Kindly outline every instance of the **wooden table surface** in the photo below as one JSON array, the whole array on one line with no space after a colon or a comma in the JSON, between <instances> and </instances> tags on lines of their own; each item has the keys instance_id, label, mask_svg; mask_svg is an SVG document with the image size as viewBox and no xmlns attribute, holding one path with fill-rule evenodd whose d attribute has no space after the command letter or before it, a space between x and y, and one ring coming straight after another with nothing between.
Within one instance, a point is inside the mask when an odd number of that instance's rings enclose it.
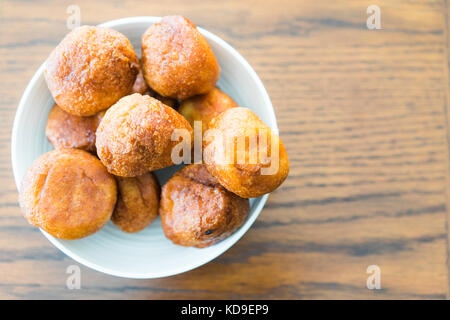
<instances>
[{"instance_id":1,"label":"wooden table surface","mask_svg":"<svg viewBox=\"0 0 450 320\"><path fill-rule=\"evenodd\" d=\"M184 298L207 299L301 299L422 298L445 299L449 293L448 233L449 190L449 134L448 115L449 73L448 2L440 0L379 1L291 0L253 1L232 0L214 1L83 1L0 1L0 298L13 299L60 298L137 299L173 299ZM80 6L82 24L93 24L128 16L182 14L226 40L246 58L260 76L270 95L277 115L281 135L290 157L291 172L282 187L273 193L257 221L240 241L219 258L195 270L169 278L149 280L134 280L112 277L81 266L81 290L68 290L66 268L76 263L51 245L38 230L25 221L18 207L10 160L10 133L18 102L31 76L66 33L67 7L70 3ZM381 9L381 30L370 30L366 27L367 7L376 3ZM381 271L381 290L369 290L366 286L368 265L378 265Z\"/></svg>"}]
</instances>

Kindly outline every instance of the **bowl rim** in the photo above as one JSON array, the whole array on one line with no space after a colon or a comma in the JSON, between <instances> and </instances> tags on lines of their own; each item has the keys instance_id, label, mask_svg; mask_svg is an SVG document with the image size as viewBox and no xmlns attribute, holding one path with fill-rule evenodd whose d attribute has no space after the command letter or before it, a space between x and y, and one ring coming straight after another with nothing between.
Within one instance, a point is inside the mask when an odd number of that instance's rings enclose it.
<instances>
[{"instance_id":1,"label":"bowl rim","mask_svg":"<svg viewBox=\"0 0 450 320\"><path fill-rule=\"evenodd\" d=\"M141 279L161 278L175 275L189 271L199 267L213 260L224 253L236 243L249 229L260 214L270 194L266 194L258 198L260 199L254 209L254 214L248 217L246 222L230 237L234 240L219 250L214 251L186 267L184 266L166 271L146 273L129 273L116 270L102 266L88 260L73 252L68 248L58 239L40 229L46 238L57 248L69 257L79 263L99 272L122 278ZM250 76L252 80L256 85L264 100L270 107L267 111L274 123L269 127L277 134L279 133L278 129L276 116L269 96L261 80L251 66L238 51L222 39L209 31L197 26L197 28L208 40L216 43L234 57ZM32 90L43 75L46 61L44 61L35 73L28 84L21 97L14 119L11 136L11 159L14 178L17 189L20 192L21 179L17 165L18 162L16 146L19 129L19 123L25 110L25 105ZM114 28L118 26L137 23L146 23L151 24L160 21L162 17L150 16L134 16L107 21L96 26L115 29Z\"/></svg>"}]
</instances>

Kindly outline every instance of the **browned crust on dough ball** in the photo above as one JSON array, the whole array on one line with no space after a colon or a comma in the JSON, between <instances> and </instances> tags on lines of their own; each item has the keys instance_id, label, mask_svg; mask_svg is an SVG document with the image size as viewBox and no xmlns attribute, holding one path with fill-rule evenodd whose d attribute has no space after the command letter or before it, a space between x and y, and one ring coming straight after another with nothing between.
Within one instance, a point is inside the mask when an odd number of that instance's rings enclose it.
<instances>
[{"instance_id":1,"label":"browned crust on dough ball","mask_svg":"<svg viewBox=\"0 0 450 320\"><path fill-rule=\"evenodd\" d=\"M147 91L148 93L149 88L146 83L141 69L139 69L139 71L136 77L136 79L133 85L132 89L132 93L134 93L145 94Z\"/></svg>"},{"instance_id":2,"label":"browned crust on dough ball","mask_svg":"<svg viewBox=\"0 0 450 320\"><path fill-rule=\"evenodd\" d=\"M61 239L77 239L85 237L98 231L108 222L113 212L116 201L117 193L116 182L99 160L92 155L82 150L74 149L57 149L44 154L34 161L30 168L28 169L22 182L19 202L25 217L30 223L43 229L50 234Z\"/></svg>"},{"instance_id":3,"label":"browned crust on dough ball","mask_svg":"<svg viewBox=\"0 0 450 320\"><path fill-rule=\"evenodd\" d=\"M165 234L173 243L184 246L192 246L200 248L207 247L224 239L229 236L243 224L249 212L249 201L238 196L228 191L219 184L216 179L209 174L204 165L188 165L174 175L162 188L160 212L163 229Z\"/></svg>"},{"instance_id":4,"label":"browned crust on dough ball","mask_svg":"<svg viewBox=\"0 0 450 320\"><path fill-rule=\"evenodd\" d=\"M156 99L160 101L164 104L176 110L178 106L178 101L175 99L170 98L168 97L164 97L155 92L156 93L152 96Z\"/></svg>"},{"instance_id":5,"label":"browned crust on dough ball","mask_svg":"<svg viewBox=\"0 0 450 320\"><path fill-rule=\"evenodd\" d=\"M84 117L75 116L64 111L55 104L49 114L46 127L46 136L55 149L64 148L75 148L84 150L92 153L96 152L95 143L96 136L95 133L100 122L105 112L103 110L94 116Z\"/></svg>"},{"instance_id":6,"label":"browned crust on dough ball","mask_svg":"<svg viewBox=\"0 0 450 320\"><path fill-rule=\"evenodd\" d=\"M250 110L246 108L239 107L229 109L213 119L209 124L209 129L205 136L203 158L209 172L228 190L244 198L258 197L277 189L289 174L289 163L286 151L281 139ZM245 162L237 158L238 140L246 138L245 155ZM267 143L267 154L265 155L260 145L258 134L265 134ZM250 141L256 141L257 149L252 149L257 156L257 160L249 158L249 150ZM279 149L278 156L272 156L272 140L278 143ZM226 158L226 150L233 150L234 159ZM235 148L225 145L230 141L234 144ZM271 174L261 174L271 172Z\"/></svg>"},{"instance_id":7,"label":"browned crust on dough ball","mask_svg":"<svg viewBox=\"0 0 450 320\"><path fill-rule=\"evenodd\" d=\"M148 90L142 95L148 95L158 100L164 104L176 110L178 107L178 101L175 99L170 98L168 97L164 97L159 94L151 89L152 88L148 88Z\"/></svg>"},{"instance_id":8,"label":"browned crust on dough ball","mask_svg":"<svg viewBox=\"0 0 450 320\"><path fill-rule=\"evenodd\" d=\"M206 94L195 96L181 102L180 105L179 112L188 120L192 127L194 127L194 121L201 121L203 130L206 130L210 121L215 117L228 109L238 107L238 105L226 94L216 87Z\"/></svg>"},{"instance_id":9,"label":"browned crust on dough ball","mask_svg":"<svg viewBox=\"0 0 450 320\"><path fill-rule=\"evenodd\" d=\"M141 176L128 178L120 177L116 177L119 192L116 207L111 219L114 224L124 232L133 233L143 230L153 222L158 215L160 194L160 186L153 173L149 172Z\"/></svg>"},{"instance_id":10,"label":"browned crust on dough ball","mask_svg":"<svg viewBox=\"0 0 450 320\"><path fill-rule=\"evenodd\" d=\"M131 177L142 175L148 171L152 171L173 165L171 155L172 149L181 142L170 140L174 129L184 129L191 137L192 142L193 131L187 120L174 110L157 100L147 95L134 94L124 97L107 111L97 130L97 137L96 144L98 156L111 173L118 176Z\"/></svg>"},{"instance_id":11,"label":"browned crust on dough ball","mask_svg":"<svg viewBox=\"0 0 450 320\"><path fill-rule=\"evenodd\" d=\"M148 85L162 96L183 100L192 96L206 93L214 87L220 75L220 68L212 50L206 40L191 21L181 16L165 16L159 23L155 23L149 27L142 37L142 64L144 76Z\"/></svg>"},{"instance_id":12,"label":"browned crust on dough ball","mask_svg":"<svg viewBox=\"0 0 450 320\"><path fill-rule=\"evenodd\" d=\"M89 26L82 26L71 31L52 52L47 60L44 73L49 89L58 105L67 112L79 116L90 116L108 108L125 95L129 94L135 81L139 66L138 58L129 40L122 34L112 29Z\"/></svg>"}]
</instances>

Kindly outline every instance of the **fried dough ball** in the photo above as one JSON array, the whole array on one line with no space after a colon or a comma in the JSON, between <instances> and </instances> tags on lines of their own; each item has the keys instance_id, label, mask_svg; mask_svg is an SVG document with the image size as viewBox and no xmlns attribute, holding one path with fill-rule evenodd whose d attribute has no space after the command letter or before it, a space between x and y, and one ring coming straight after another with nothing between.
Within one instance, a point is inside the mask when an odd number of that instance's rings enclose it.
<instances>
[{"instance_id":1,"label":"fried dough ball","mask_svg":"<svg viewBox=\"0 0 450 320\"><path fill-rule=\"evenodd\" d=\"M124 232L133 233L143 230L155 220L158 215L160 194L160 186L153 173L149 172L141 176L128 178L120 177L116 177L119 192L116 207L111 219L116 226Z\"/></svg>"},{"instance_id":2,"label":"fried dough ball","mask_svg":"<svg viewBox=\"0 0 450 320\"><path fill-rule=\"evenodd\" d=\"M143 76L142 71L140 68L139 71L136 77L136 79L133 85L132 89L132 93L134 93L145 94L149 89L147 85Z\"/></svg>"},{"instance_id":3,"label":"fried dough ball","mask_svg":"<svg viewBox=\"0 0 450 320\"><path fill-rule=\"evenodd\" d=\"M170 98L161 96L150 88L145 81L142 71L142 69L140 68L134 84L132 89L132 93L138 93L142 95L148 95L152 97L173 108L175 108L177 103L177 100Z\"/></svg>"},{"instance_id":4,"label":"fried dough ball","mask_svg":"<svg viewBox=\"0 0 450 320\"><path fill-rule=\"evenodd\" d=\"M142 37L142 61L143 73L147 83L153 90L163 96L183 100L192 96L206 93L214 88L220 74L220 68L212 50L206 40L191 21L181 16L165 16L159 23L155 23L149 27Z\"/></svg>"},{"instance_id":5,"label":"fried dough ball","mask_svg":"<svg viewBox=\"0 0 450 320\"><path fill-rule=\"evenodd\" d=\"M57 149L44 154L34 161L26 173L21 186L19 202L25 217L30 223L61 239L79 239L90 235L101 229L109 220L113 212L116 202L117 190L115 180L96 157L82 150L74 149Z\"/></svg>"},{"instance_id":6,"label":"fried dough ball","mask_svg":"<svg viewBox=\"0 0 450 320\"><path fill-rule=\"evenodd\" d=\"M172 108L176 109L178 105L178 101L175 99L170 98L161 96L150 88L148 88L148 90L142 95L148 95L160 101L166 105L171 107Z\"/></svg>"},{"instance_id":7,"label":"fried dough ball","mask_svg":"<svg viewBox=\"0 0 450 320\"><path fill-rule=\"evenodd\" d=\"M178 104L178 101L175 99L170 98L168 97L164 97L155 92L153 96L156 99L160 101L164 104L174 109L176 109Z\"/></svg>"},{"instance_id":8,"label":"fried dough ball","mask_svg":"<svg viewBox=\"0 0 450 320\"><path fill-rule=\"evenodd\" d=\"M179 112L188 120L192 127L194 127L194 121L201 121L203 130L206 130L210 121L219 114L231 108L238 107L238 105L226 94L217 88L214 88L206 94L192 97L181 102Z\"/></svg>"},{"instance_id":9,"label":"fried dough ball","mask_svg":"<svg viewBox=\"0 0 450 320\"><path fill-rule=\"evenodd\" d=\"M71 31L52 52L47 60L44 73L47 84L57 104L67 112L79 116L90 116L108 108L124 96L131 92L139 67L138 58L129 40L122 34L112 29L89 26L82 26Z\"/></svg>"},{"instance_id":10,"label":"fried dough ball","mask_svg":"<svg viewBox=\"0 0 450 320\"><path fill-rule=\"evenodd\" d=\"M140 69L135 82L133 86L132 93L138 93L144 95L148 95L152 97L173 108L176 108L177 104L177 100L168 97L164 97L160 95L151 89L151 87L150 89L146 83L142 73L142 69Z\"/></svg>"},{"instance_id":11,"label":"fried dough ball","mask_svg":"<svg viewBox=\"0 0 450 320\"><path fill-rule=\"evenodd\" d=\"M209 246L222 240L229 236L242 225L249 213L249 201L238 196L228 191L219 184L215 178L211 176L204 165L193 164L185 167L174 175L162 188L160 213L163 230L165 234L173 243L184 246L192 246L200 248Z\"/></svg>"},{"instance_id":12,"label":"fried dough ball","mask_svg":"<svg viewBox=\"0 0 450 320\"><path fill-rule=\"evenodd\" d=\"M64 148L75 148L84 150L89 152L96 153L95 142L96 137L95 132L105 112L103 110L94 116L84 117L75 116L64 111L55 104L49 114L46 127L46 136L55 149Z\"/></svg>"},{"instance_id":13,"label":"fried dough ball","mask_svg":"<svg viewBox=\"0 0 450 320\"><path fill-rule=\"evenodd\" d=\"M193 131L186 119L173 109L165 105L156 99L146 95L142 96L136 93L125 97L121 99L107 111L96 132L96 140L97 154L110 173L118 176L129 177L139 176L147 172L163 168L174 164L171 156L172 148L182 142L170 140L175 129L183 129L186 134L190 136L191 147Z\"/></svg>"},{"instance_id":14,"label":"fried dough ball","mask_svg":"<svg viewBox=\"0 0 450 320\"><path fill-rule=\"evenodd\" d=\"M208 171L228 190L244 198L257 197L275 190L287 177L289 170L289 162L285 148L280 138L249 109L240 107L229 109L213 119L209 124L209 129L205 134L205 141L203 155ZM278 154L276 149L278 144Z\"/></svg>"}]
</instances>

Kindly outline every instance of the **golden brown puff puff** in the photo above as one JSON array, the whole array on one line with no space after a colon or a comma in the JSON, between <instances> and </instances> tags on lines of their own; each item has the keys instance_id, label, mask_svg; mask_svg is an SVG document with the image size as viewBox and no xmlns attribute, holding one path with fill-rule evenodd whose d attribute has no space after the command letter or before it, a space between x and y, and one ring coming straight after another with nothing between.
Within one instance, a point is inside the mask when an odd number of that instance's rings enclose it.
<instances>
[{"instance_id":1,"label":"golden brown puff puff","mask_svg":"<svg viewBox=\"0 0 450 320\"><path fill-rule=\"evenodd\" d=\"M160 101L166 105L171 107L172 108L177 109L178 105L178 101L175 99L170 98L161 96L150 88L149 88L141 95L148 95Z\"/></svg>"},{"instance_id":2,"label":"golden brown puff puff","mask_svg":"<svg viewBox=\"0 0 450 320\"><path fill-rule=\"evenodd\" d=\"M166 105L174 109L177 109L178 105L178 101L175 99L170 98L168 97L164 97L155 92L153 96L156 99L160 101Z\"/></svg>"},{"instance_id":3,"label":"golden brown puff puff","mask_svg":"<svg viewBox=\"0 0 450 320\"><path fill-rule=\"evenodd\" d=\"M64 111L55 104L49 114L46 127L46 136L55 149L64 148L75 148L84 150L89 152L96 153L95 142L96 137L95 133L100 122L105 112L103 110L94 116L84 117L75 116Z\"/></svg>"},{"instance_id":4,"label":"golden brown puff puff","mask_svg":"<svg viewBox=\"0 0 450 320\"><path fill-rule=\"evenodd\" d=\"M228 190L244 198L257 197L275 190L287 177L289 170L289 163L286 151L281 139L250 110L246 108L239 107L227 110L212 120L209 124L209 129L205 134L205 140L203 154L203 158L209 172ZM278 154L276 152L278 145Z\"/></svg>"},{"instance_id":5,"label":"golden brown puff puff","mask_svg":"<svg viewBox=\"0 0 450 320\"><path fill-rule=\"evenodd\" d=\"M132 89L132 93L138 93L142 95L148 95L152 97L157 99L163 103L173 108L175 108L177 104L177 100L170 98L161 96L150 88L146 83L144 77L143 78L142 68L140 68L134 84Z\"/></svg>"},{"instance_id":6,"label":"golden brown puff puff","mask_svg":"<svg viewBox=\"0 0 450 320\"><path fill-rule=\"evenodd\" d=\"M181 102L180 105L179 112L188 120L192 127L194 126L194 121L202 121L202 130L206 130L210 121L219 114L231 108L238 107L238 105L226 94L217 88L214 88L206 94L195 96Z\"/></svg>"},{"instance_id":7,"label":"golden brown puff puff","mask_svg":"<svg viewBox=\"0 0 450 320\"><path fill-rule=\"evenodd\" d=\"M177 100L168 97L164 97L160 95L154 91L147 85L143 76L142 69L140 69L135 82L132 89L132 93L138 93L144 95L148 95L152 97L173 108L177 108Z\"/></svg>"},{"instance_id":8,"label":"golden brown puff puff","mask_svg":"<svg viewBox=\"0 0 450 320\"><path fill-rule=\"evenodd\" d=\"M160 195L160 186L153 173L149 172L141 176L128 178L120 177L116 177L119 192L116 207L111 219L114 224L124 232L133 233L143 230L153 222L158 215Z\"/></svg>"},{"instance_id":9,"label":"golden brown puff puff","mask_svg":"<svg viewBox=\"0 0 450 320\"><path fill-rule=\"evenodd\" d=\"M71 31L52 52L47 60L44 73L47 84L57 104L67 112L79 116L90 116L108 108L124 96L131 92L139 67L138 58L129 40L122 34L112 29L89 26L82 26Z\"/></svg>"},{"instance_id":10,"label":"golden brown puff puff","mask_svg":"<svg viewBox=\"0 0 450 320\"><path fill-rule=\"evenodd\" d=\"M145 94L147 91L148 93L149 88L146 83L142 73L142 71L140 68L139 71L136 77L136 79L133 85L132 89L132 93L134 93Z\"/></svg>"},{"instance_id":11,"label":"golden brown puff puff","mask_svg":"<svg viewBox=\"0 0 450 320\"><path fill-rule=\"evenodd\" d=\"M162 96L183 100L192 96L206 93L214 87L220 75L220 68L213 52L208 43L192 22L181 16L165 16L159 23L155 23L149 27L142 37L142 66L144 76L148 85Z\"/></svg>"},{"instance_id":12,"label":"golden brown puff puff","mask_svg":"<svg viewBox=\"0 0 450 320\"><path fill-rule=\"evenodd\" d=\"M160 213L163 230L165 234L173 243L184 246L194 246L200 248L209 246L222 240L229 236L243 224L249 212L249 201L238 196L228 191L219 184L215 178L211 176L204 165L193 164L185 167L176 173L162 188Z\"/></svg>"},{"instance_id":13,"label":"golden brown puff puff","mask_svg":"<svg viewBox=\"0 0 450 320\"><path fill-rule=\"evenodd\" d=\"M90 235L101 229L109 220L115 207L117 194L116 182L113 177L96 157L85 151L77 149L57 149L41 155L27 171L22 182L19 198L19 202L25 217L30 223L61 239L79 239Z\"/></svg>"},{"instance_id":14,"label":"golden brown puff puff","mask_svg":"<svg viewBox=\"0 0 450 320\"><path fill-rule=\"evenodd\" d=\"M96 140L97 154L110 173L118 176L129 177L139 176L147 172L163 168L174 164L171 156L172 148L182 142L172 141L171 137L175 129L181 129L190 136L191 146L192 142L193 131L186 119L173 109L165 105L158 100L149 96L135 93L121 99L107 111L96 132Z\"/></svg>"}]
</instances>

